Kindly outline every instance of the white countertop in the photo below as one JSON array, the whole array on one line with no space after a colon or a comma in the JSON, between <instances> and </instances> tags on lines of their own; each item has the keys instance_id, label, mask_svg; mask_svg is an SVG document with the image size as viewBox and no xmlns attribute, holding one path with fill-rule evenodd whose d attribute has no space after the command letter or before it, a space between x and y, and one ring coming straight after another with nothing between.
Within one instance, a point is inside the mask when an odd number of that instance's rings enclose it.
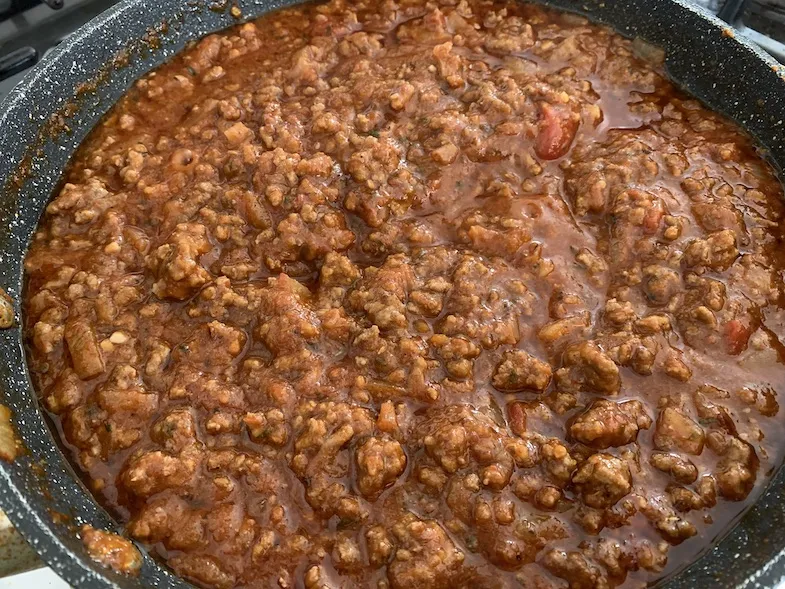
<instances>
[{"instance_id":1,"label":"white countertop","mask_svg":"<svg viewBox=\"0 0 785 589\"><path fill-rule=\"evenodd\" d=\"M69 589L69 585L63 581L49 568L43 568L4 578L0 578L0 588L5 589Z\"/></svg>"}]
</instances>

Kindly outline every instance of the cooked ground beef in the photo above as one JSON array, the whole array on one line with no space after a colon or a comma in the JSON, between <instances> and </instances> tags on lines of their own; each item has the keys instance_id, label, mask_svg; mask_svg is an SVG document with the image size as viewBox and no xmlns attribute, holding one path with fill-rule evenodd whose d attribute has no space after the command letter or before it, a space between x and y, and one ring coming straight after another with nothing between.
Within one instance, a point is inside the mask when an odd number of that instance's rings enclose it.
<instances>
[{"instance_id":1,"label":"cooked ground beef","mask_svg":"<svg viewBox=\"0 0 785 589\"><path fill-rule=\"evenodd\" d=\"M639 60L630 42L580 18L510 1L472 0L335 0L281 11L203 39L136 84L83 144L35 235L28 257L25 317L30 367L42 400L96 497L125 525L128 533L186 578L204 587L538 588L640 587L690 561L750 503L784 455L778 393L785 382L781 338L785 333L782 187L741 130L674 88L657 65ZM122 570L136 566L132 548L86 529L85 543L107 565Z\"/></svg>"}]
</instances>

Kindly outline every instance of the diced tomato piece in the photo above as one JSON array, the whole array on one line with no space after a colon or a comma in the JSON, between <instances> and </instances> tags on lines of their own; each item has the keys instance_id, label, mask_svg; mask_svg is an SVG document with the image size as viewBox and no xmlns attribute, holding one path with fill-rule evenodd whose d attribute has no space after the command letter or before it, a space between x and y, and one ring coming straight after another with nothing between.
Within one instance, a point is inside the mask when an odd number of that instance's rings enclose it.
<instances>
[{"instance_id":1,"label":"diced tomato piece","mask_svg":"<svg viewBox=\"0 0 785 589\"><path fill-rule=\"evenodd\" d=\"M540 104L541 114L538 133L535 142L535 152L537 156L545 160L554 160L566 154L574 140L578 127L578 121L572 118L570 111L561 108L557 108L547 103Z\"/></svg>"},{"instance_id":2,"label":"diced tomato piece","mask_svg":"<svg viewBox=\"0 0 785 589\"><path fill-rule=\"evenodd\" d=\"M656 205L648 209L643 220L643 228L645 233L650 235L656 233L659 227L661 221L664 215L664 210Z\"/></svg>"},{"instance_id":3,"label":"diced tomato piece","mask_svg":"<svg viewBox=\"0 0 785 589\"><path fill-rule=\"evenodd\" d=\"M526 424L527 420L523 405L519 402L513 402L508 405L508 420L510 428L515 435L523 436L526 431Z\"/></svg>"},{"instance_id":4,"label":"diced tomato piece","mask_svg":"<svg viewBox=\"0 0 785 589\"><path fill-rule=\"evenodd\" d=\"M751 332L750 328L742 323L739 319L734 319L725 324L724 329L724 335L727 353L731 355L738 355L746 348Z\"/></svg>"}]
</instances>

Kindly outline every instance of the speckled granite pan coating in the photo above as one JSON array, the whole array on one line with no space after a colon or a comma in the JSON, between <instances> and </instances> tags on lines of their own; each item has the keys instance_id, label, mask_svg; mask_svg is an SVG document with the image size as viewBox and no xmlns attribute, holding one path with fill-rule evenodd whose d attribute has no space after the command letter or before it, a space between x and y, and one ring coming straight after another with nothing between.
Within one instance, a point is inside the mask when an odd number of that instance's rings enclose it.
<instances>
[{"instance_id":1,"label":"speckled granite pan coating","mask_svg":"<svg viewBox=\"0 0 785 589\"><path fill-rule=\"evenodd\" d=\"M125 0L78 31L40 63L0 106L0 178L5 186L0 196L0 218L6 220L0 227L0 284L18 303L22 286L22 258L38 219L72 153L93 126L137 77L166 60L188 41L238 22L227 2L219 6L191 0ZM15 425L26 451L12 464L0 463L0 506L41 556L59 574L73 586L87 589L110 587L189 587L147 557L139 579L125 579L101 568L87 557L75 531L83 522L112 531L117 526L91 498L62 455L39 412L24 361L20 330L15 328L0 333L0 402L13 409ZM575 11L612 25L625 36L639 36L666 49L668 69L674 79L715 109L728 114L755 135L778 169L785 169L785 69L728 32L720 22L678 0L549 0L545 3ZM785 577L785 472L780 471L763 497L717 547L683 573L663 584L667 588L708 587L772 587ZM244 18L254 17L292 1L288 0L244 0L238 4Z\"/></svg>"}]
</instances>

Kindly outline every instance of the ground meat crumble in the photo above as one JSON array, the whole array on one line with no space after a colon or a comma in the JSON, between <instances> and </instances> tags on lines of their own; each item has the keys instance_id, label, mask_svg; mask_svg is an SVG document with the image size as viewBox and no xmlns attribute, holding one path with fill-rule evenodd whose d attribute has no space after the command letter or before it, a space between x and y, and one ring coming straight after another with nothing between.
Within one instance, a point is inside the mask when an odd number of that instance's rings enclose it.
<instances>
[{"instance_id":1,"label":"ground meat crumble","mask_svg":"<svg viewBox=\"0 0 785 589\"><path fill-rule=\"evenodd\" d=\"M449 589L642 587L691 560L754 499L783 455L778 393L783 383L782 187L744 133L679 91L626 40L583 19L520 3L486 0L334 1L288 9L198 41L167 64L137 82L82 146L44 217L27 256L26 325L29 364L41 398L93 492L138 542L187 579L203 587ZM85 545L105 565L133 573L141 561L130 542L85 528Z\"/></svg>"}]
</instances>

